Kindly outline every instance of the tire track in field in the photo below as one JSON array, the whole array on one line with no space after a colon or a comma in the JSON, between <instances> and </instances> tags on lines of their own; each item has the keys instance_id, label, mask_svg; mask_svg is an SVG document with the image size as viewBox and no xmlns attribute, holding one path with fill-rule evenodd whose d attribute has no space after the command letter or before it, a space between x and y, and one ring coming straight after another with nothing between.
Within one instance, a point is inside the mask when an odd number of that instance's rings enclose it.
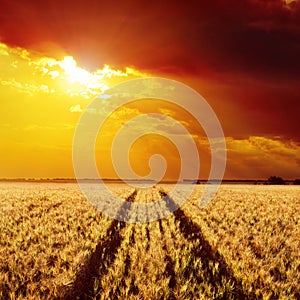
<instances>
[{"instance_id":1,"label":"tire track in field","mask_svg":"<svg viewBox=\"0 0 300 300\"><path fill-rule=\"evenodd\" d=\"M123 241L122 232L126 225L126 222L119 221L117 220L113 220L104 237L97 245L94 252L93 251L79 272L72 286L65 291L63 291L60 299L68 300L81 299L89 299L93 295L94 289L94 279L105 275L110 265L112 265L115 259L118 249ZM134 202L136 196L136 190L125 200L128 202ZM119 212L121 212L123 208L121 205Z\"/></svg>"},{"instance_id":2,"label":"tire track in field","mask_svg":"<svg viewBox=\"0 0 300 300\"><path fill-rule=\"evenodd\" d=\"M163 243L162 248L165 252L165 258L166 266L164 274L166 277L170 278L169 281L168 286L170 290L170 294L169 299L170 300L176 299L172 293L177 284L176 273L174 267L175 262L169 254L170 250L166 239L167 239L166 235L165 230L162 223L163 223L162 219L158 220L159 229ZM167 225L167 230L171 230L168 219L164 219L164 223L165 221ZM155 189L155 190L160 198L161 196L160 192ZM172 243L174 246L174 240L173 238ZM159 215L159 212L156 213Z\"/></svg>"},{"instance_id":3,"label":"tire track in field","mask_svg":"<svg viewBox=\"0 0 300 300\"><path fill-rule=\"evenodd\" d=\"M196 257L200 258L203 263L205 276L208 282L213 286L217 288L218 284L222 284L222 277L225 277L227 281L231 281L234 285L234 290L230 293L226 293L217 299L228 299L233 296L235 300L236 299L256 299L255 294L245 292L242 287L241 281L235 278L234 274L232 270L227 264L224 258L218 251L219 250L214 250L207 240L204 237L200 227L187 217L182 209L178 208L174 213L175 219L178 222L180 231L187 240L194 243L199 245L194 247L193 254ZM169 197L167 193L160 191L161 197L169 201L173 205L170 205L174 207L175 203L173 199ZM212 261L218 263L219 267L217 272L212 270L212 269L209 265L209 261Z\"/></svg>"},{"instance_id":4,"label":"tire track in field","mask_svg":"<svg viewBox=\"0 0 300 300\"><path fill-rule=\"evenodd\" d=\"M166 254L165 255L166 268L165 269L165 275L170 278L168 286L171 291L174 289L177 284L176 275L174 267L174 262L169 254L169 250L167 245L165 233L164 229L162 225L162 221L160 218L159 223L159 230L160 228L161 237L163 241L163 247L162 247ZM172 295L169 299L173 299Z\"/></svg>"}]
</instances>

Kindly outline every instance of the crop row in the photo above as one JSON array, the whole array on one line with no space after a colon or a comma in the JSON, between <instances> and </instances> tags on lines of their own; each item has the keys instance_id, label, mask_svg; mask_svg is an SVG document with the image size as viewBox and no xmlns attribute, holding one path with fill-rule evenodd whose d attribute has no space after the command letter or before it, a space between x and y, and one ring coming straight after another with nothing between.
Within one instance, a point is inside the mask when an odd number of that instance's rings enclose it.
<instances>
[{"instance_id":1,"label":"crop row","mask_svg":"<svg viewBox=\"0 0 300 300\"><path fill-rule=\"evenodd\" d=\"M217 195L207 207L199 208L198 203L203 191L203 185L196 185L190 199L181 207L167 217L154 222L139 224L132 224L110 219L91 206L75 184L36 184L6 183L0 185L0 299L222 299L298 299L300 282L299 226L300 188L285 186L280 187L240 185L233 186L223 185ZM144 203L162 199L166 200L156 206L157 211L143 212L145 219L161 215L162 211L174 204L170 196L173 185L159 185L151 189L134 188L111 183L110 188L115 194L128 202ZM128 221L134 220L139 212L135 210L127 212ZM102 204L109 206L111 198L101 199ZM118 208L120 216L124 209L123 205Z\"/></svg>"}]
</instances>

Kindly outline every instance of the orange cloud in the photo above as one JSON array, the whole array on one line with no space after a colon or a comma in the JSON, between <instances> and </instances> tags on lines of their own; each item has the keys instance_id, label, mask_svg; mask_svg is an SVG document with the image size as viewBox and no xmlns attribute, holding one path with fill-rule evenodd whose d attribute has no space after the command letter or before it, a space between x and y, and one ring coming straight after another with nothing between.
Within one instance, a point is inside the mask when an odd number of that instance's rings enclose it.
<instances>
[{"instance_id":1,"label":"orange cloud","mask_svg":"<svg viewBox=\"0 0 300 300\"><path fill-rule=\"evenodd\" d=\"M32 96L41 93L48 93L90 99L106 89L110 86L119 82L125 79L129 79L146 76L147 75L132 68L126 68L124 71L111 68L107 65L93 72L90 72L78 66L74 58L70 56L66 56L59 60L49 57L41 57L26 50L21 48L12 48L0 42L0 58L2 63L2 67L0 73L0 82L2 86L6 86L22 93L26 93Z\"/></svg>"},{"instance_id":2,"label":"orange cloud","mask_svg":"<svg viewBox=\"0 0 300 300\"><path fill-rule=\"evenodd\" d=\"M130 79L143 77L148 75L130 67L120 70L106 65L91 72L80 66L72 56L66 56L59 59L37 54L22 48L14 48L0 42L0 93L2 101L0 103L0 137L3 142L0 149L0 177L73 177L72 158L72 141L75 128L81 113L87 106L90 100L102 91L117 83ZM300 146L295 140L276 137L277 126L295 129L290 121L276 116L287 116L286 111L296 113L295 106L289 107L278 98L281 94L291 102L296 92L287 93L285 85L281 90L278 86L268 94L262 93L264 83L250 86L246 89L240 86L235 100L227 90L228 86L223 86L213 103L219 112L220 117L225 119L225 125L228 129L227 136L228 158L226 178L266 178L271 175L278 175L288 178L300 177L299 169ZM179 127L175 120L187 128L198 147L201 165L201 178L206 178L210 170L210 149L201 125L187 112L166 102L152 99L144 99L141 104L131 103L112 114L102 130L101 145L97 144L100 162L105 171L104 177L116 176L108 160L101 161L101 156L108 157L114 134L133 118L142 114L155 113L163 115L157 120L149 115L141 122L131 121L129 133L151 131L159 135L150 138L144 137L137 141L130 153L133 166L139 174L144 174L150 156L158 152L166 157L170 167L166 175L169 180L177 176L180 165L176 150L172 144L159 136L165 132L175 135L180 135ZM101 112L90 111L91 115L105 112L110 99L104 95L98 100L102 103ZM221 87L215 84L210 87L215 91ZM182 136L181 142L186 143L186 137ZM275 130L269 134L267 127ZM174 122L164 117L174 118ZM255 103L256 95L260 96ZM290 119L296 119L289 114ZM242 140L236 137L243 136Z\"/></svg>"},{"instance_id":3,"label":"orange cloud","mask_svg":"<svg viewBox=\"0 0 300 300\"><path fill-rule=\"evenodd\" d=\"M0 93L2 101L0 103L0 135L3 145L0 149L0 177L57 177L62 176L73 177L72 158L72 140L75 127L81 112L85 109L91 99L110 86L122 81L146 75L131 68L120 70L114 69L106 65L92 73L78 66L74 58L70 56L59 59L51 57L46 57L19 47L14 48L0 42L0 59L1 63L0 74ZM107 100L103 99L103 106L107 105Z\"/></svg>"},{"instance_id":4,"label":"orange cloud","mask_svg":"<svg viewBox=\"0 0 300 300\"><path fill-rule=\"evenodd\" d=\"M300 144L290 140L287 141L278 137L272 137L252 136L247 139L241 139L227 138L228 163L227 164L227 177L237 177L265 179L272 175L276 175L292 179L298 177L299 177L300 158Z\"/></svg>"}]
</instances>

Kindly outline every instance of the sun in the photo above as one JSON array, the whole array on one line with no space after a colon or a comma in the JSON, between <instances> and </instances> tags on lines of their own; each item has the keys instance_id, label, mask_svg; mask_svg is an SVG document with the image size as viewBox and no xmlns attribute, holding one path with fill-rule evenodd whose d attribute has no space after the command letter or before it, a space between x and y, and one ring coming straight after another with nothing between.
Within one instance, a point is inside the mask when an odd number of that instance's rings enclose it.
<instances>
[{"instance_id":1,"label":"sun","mask_svg":"<svg viewBox=\"0 0 300 300\"><path fill-rule=\"evenodd\" d=\"M76 62L72 56L68 56L64 57L60 64L60 66L64 71L71 83L80 83L84 85L88 85L93 79L93 75L87 71L79 67L78 67Z\"/></svg>"},{"instance_id":2,"label":"sun","mask_svg":"<svg viewBox=\"0 0 300 300\"><path fill-rule=\"evenodd\" d=\"M73 56L65 56L60 60L47 57L42 57L36 60L31 63L43 74L43 78L49 76L51 79L51 83L56 82L59 90L63 90L63 92L71 96L81 96L87 99L89 99L98 95L108 89L109 87L121 82L128 78L137 78L150 76L147 74L139 71L131 67L126 67L125 70L121 70L113 68L106 64L104 64L102 68L95 68L95 70L91 72L79 66ZM42 88L45 90L45 83Z\"/></svg>"}]
</instances>

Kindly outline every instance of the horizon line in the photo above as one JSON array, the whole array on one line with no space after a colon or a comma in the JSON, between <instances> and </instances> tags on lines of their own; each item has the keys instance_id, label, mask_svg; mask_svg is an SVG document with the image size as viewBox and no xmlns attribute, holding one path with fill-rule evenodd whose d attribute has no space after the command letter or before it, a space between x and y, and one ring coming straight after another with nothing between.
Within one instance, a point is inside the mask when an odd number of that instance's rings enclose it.
<instances>
[{"instance_id":1,"label":"horizon line","mask_svg":"<svg viewBox=\"0 0 300 300\"><path fill-rule=\"evenodd\" d=\"M5 177L1 177L0 181L76 181L74 182L81 181L89 181L87 180L94 181L100 180L105 181L146 181L150 182L157 181L154 179L142 179L128 178L124 179L116 178L82 178L78 179L74 177L39 177L41 178L33 177L11 177L13 178ZM244 179L240 178L240 179L235 178L217 179L202 179L204 178L198 179L191 179L187 178L179 181L174 179L167 179L159 181L161 182L193 182L197 181L202 182L212 181L231 182L263 182L268 181L268 178L250 178ZM291 181L298 180L297 176L294 178L283 179L285 181Z\"/></svg>"}]
</instances>

